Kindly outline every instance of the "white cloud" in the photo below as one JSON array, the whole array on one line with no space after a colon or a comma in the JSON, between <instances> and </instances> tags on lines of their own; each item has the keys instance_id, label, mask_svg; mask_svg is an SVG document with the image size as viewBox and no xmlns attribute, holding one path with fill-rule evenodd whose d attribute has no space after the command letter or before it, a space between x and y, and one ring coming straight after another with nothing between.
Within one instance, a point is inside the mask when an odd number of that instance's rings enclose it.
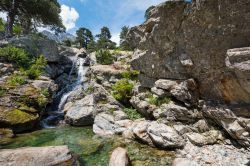
<instances>
[{"instance_id":1,"label":"white cloud","mask_svg":"<svg viewBox=\"0 0 250 166\"><path fill-rule=\"evenodd\" d=\"M76 27L76 22L79 17L79 13L75 10L75 8L67 6L63 4L61 7L61 11L60 16L62 17L63 23L66 28L67 31Z\"/></svg>"},{"instance_id":2,"label":"white cloud","mask_svg":"<svg viewBox=\"0 0 250 166\"><path fill-rule=\"evenodd\" d=\"M112 36L111 40L114 42L118 45L119 45L120 41L120 33L114 33L116 34L112 34Z\"/></svg>"},{"instance_id":3,"label":"white cloud","mask_svg":"<svg viewBox=\"0 0 250 166\"><path fill-rule=\"evenodd\" d=\"M1 18L6 21L7 19L7 14L4 12L0 12L0 18Z\"/></svg>"}]
</instances>

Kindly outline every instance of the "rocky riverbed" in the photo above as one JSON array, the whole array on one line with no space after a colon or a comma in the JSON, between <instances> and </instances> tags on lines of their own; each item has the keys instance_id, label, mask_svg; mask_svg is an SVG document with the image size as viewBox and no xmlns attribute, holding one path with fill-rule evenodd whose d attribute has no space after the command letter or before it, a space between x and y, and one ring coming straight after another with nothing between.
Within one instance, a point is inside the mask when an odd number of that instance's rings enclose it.
<instances>
[{"instance_id":1,"label":"rocky riverbed","mask_svg":"<svg viewBox=\"0 0 250 166\"><path fill-rule=\"evenodd\" d=\"M88 54L83 50L58 45L46 39L41 39L34 41L28 37L13 39L6 42L26 49L30 51L31 43L37 43L38 50L45 55L48 62L45 74L36 80L27 80L26 84L5 88L6 79L15 71L11 63L0 63L2 67L0 71L2 92L0 103L0 125L1 148L11 149L29 146L33 147L56 146L68 145L64 149L67 154L69 148L71 157L77 164L96 165L108 165L109 157L114 149L111 159L110 164L123 163L141 166L139 165L210 166L245 166L250 164L250 111L249 68L250 54L249 9L249 2L241 0L236 1L230 0L221 1L215 0L196 1L192 3L181 1L169 1L161 4L152 9L146 22L141 25L131 28L128 34L128 39L133 46L134 51L108 50L113 61L110 65L98 63L98 51ZM0 157L19 152L18 150L0 150ZM33 131L42 127L39 122L43 121L43 127L57 127L53 129L45 129ZM49 96L41 93L42 88L49 88ZM44 102L42 106L38 102L42 98ZM7 160L0 160L3 166ZM33 132L25 134L18 134L24 132ZM115 160L116 156L122 160ZM33 100L21 100L29 98ZM7 44L3 43L1 48Z\"/></svg>"}]
</instances>

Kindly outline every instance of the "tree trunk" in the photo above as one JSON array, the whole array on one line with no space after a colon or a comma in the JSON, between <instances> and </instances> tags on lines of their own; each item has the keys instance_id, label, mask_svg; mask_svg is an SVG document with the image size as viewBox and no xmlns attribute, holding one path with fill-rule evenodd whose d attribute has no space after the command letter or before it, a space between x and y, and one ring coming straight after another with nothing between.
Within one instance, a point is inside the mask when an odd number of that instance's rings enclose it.
<instances>
[{"instance_id":1,"label":"tree trunk","mask_svg":"<svg viewBox=\"0 0 250 166\"><path fill-rule=\"evenodd\" d=\"M7 21L5 32L5 37L7 37L8 38L13 36L13 28L15 17L17 13L17 9L19 4L19 0L13 0L12 3L11 7L8 12Z\"/></svg>"}]
</instances>

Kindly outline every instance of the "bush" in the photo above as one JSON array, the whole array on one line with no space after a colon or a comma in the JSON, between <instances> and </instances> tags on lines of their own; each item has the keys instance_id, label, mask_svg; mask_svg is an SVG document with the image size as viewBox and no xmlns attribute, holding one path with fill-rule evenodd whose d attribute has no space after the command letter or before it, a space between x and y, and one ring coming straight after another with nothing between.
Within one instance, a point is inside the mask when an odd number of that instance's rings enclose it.
<instances>
[{"instance_id":1,"label":"bush","mask_svg":"<svg viewBox=\"0 0 250 166\"><path fill-rule=\"evenodd\" d=\"M71 40L67 39L68 40L63 41L64 45L70 47L72 46L72 44Z\"/></svg>"},{"instance_id":2,"label":"bush","mask_svg":"<svg viewBox=\"0 0 250 166\"><path fill-rule=\"evenodd\" d=\"M0 58L4 58L6 61L10 63L13 63L17 66L15 67L24 68L28 68L30 64L31 60L28 54L23 49L10 46L6 46L8 47L0 48Z\"/></svg>"},{"instance_id":3,"label":"bush","mask_svg":"<svg viewBox=\"0 0 250 166\"><path fill-rule=\"evenodd\" d=\"M154 95L150 95L148 99L149 99L148 102L153 105L160 106L163 104L167 104L172 100L170 98L165 96L166 97L155 97Z\"/></svg>"},{"instance_id":4,"label":"bush","mask_svg":"<svg viewBox=\"0 0 250 166\"><path fill-rule=\"evenodd\" d=\"M132 95L132 91L134 86L132 82L131 84L128 79L124 79L117 81L112 87L112 93L113 97L122 103L126 105L130 105L129 102L130 98L131 100Z\"/></svg>"},{"instance_id":5,"label":"bush","mask_svg":"<svg viewBox=\"0 0 250 166\"><path fill-rule=\"evenodd\" d=\"M137 112L136 109L129 108L125 108L124 110L123 108L123 112L124 112L128 115L129 119L133 120L142 118L142 115Z\"/></svg>"},{"instance_id":6,"label":"bush","mask_svg":"<svg viewBox=\"0 0 250 166\"><path fill-rule=\"evenodd\" d=\"M96 52L96 55L97 63L104 65L109 65L113 63L114 59L114 58L111 53L107 50L100 50Z\"/></svg>"},{"instance_id":7,"label":"bush","mask_svg":"<svg viewBox=\"0 0 250 166\"><path fill-rule=\"evenodd\" d=\"M11 86L24 85L26 82L25 78L21 75L17 74L12 74L7 80L7 85Z\"/></svg>"},{"instance_id":8,"label":"bush","mask_svg":"<svg viewBox=\"0 0 250 166\"><path fill-rule=\"evenodd\" d=\"M32 64L30 68L26 71L25 72L27 76L31 79L35 79L39 78L39 76L43 73L43 69L46 65L47 63L45 57L42 55L40 55L39 58L37 58L34 64Z\"/></svg>"},{"instance_id":9,"label":"bush","mask_svg":"<svg viewBox=\"0 0 250 166\"><path fill-rule=\"evenodd\" d=\"M19 25L14 25L13 29L13 33L17 35L20 35L22 32L22 27Z\"/></svg>"},{"instance_id":10,"label":"bush","mask_svg":"<svg viewBox=\"0 0 250 166\"><path fill-rule=\"evenodd\" d=\"M122 78L124 78L132 80L138 80L138 76L140 72L136 70L128 70L121 73Z\"/></svg>"},{"instance_id":11,"label":"bush","mask_svg":"<svg viewBox=\"0 0 250 166\"><path fill-rule=\"evenodd\" d=\"M0 87L0 97L4 96L5 92L6 94L6 89L5 89L2 87Z\"/></svg>"},{"instance_id":12,"label":"bush","mask_svg":"<svg viewBox=\"0 0 250 166\"><path fill-rule=\"evenodd\" d=\"M48 88L44 88L40 90L40 93L47 98L51 96L50 95Z\"/></svg>"}]
</instances>

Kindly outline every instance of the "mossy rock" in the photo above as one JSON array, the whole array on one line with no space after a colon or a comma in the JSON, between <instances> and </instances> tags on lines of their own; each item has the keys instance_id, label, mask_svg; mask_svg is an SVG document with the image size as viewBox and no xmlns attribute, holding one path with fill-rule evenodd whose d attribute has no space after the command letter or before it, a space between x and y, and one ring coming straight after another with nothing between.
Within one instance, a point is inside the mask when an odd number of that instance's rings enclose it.
<instances>
[{"instance_id":1,"label":"mossy rock","mask_svg":"<svg viewBox=\"0 0 250 166\"><path fill-rule=\"evenodd\" d=\"M4 128L0 128L0 144L4 144L9 143L14 136L13 131L10 129Z\"/></svg>"},{"instance_id":2,"label":"mossy rock","mask_svg":"<svg viewBox=\"0 0 250 166\"><path fill-rule=\"evenodd\" d=\"M11 110L8 108L0 108L0 124L1 126L10 128L14 130L15 132L19 132L32 129L34 126L37 121L38 123L39 118L38 114L32 114L22 111L18 109L11 109Z\"/></svg>"}]
</instances>

